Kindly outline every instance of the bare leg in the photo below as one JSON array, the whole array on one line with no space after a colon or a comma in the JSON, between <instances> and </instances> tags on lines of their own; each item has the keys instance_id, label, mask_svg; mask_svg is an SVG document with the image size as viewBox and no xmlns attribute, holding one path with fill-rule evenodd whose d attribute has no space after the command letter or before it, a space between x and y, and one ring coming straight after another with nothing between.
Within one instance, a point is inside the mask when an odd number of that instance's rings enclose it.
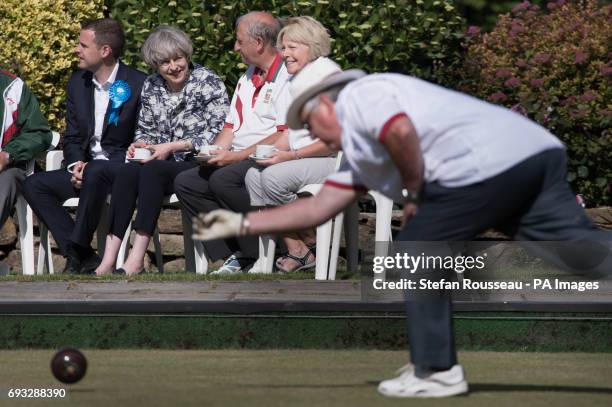
<instances>
[{"instance_id":1,"label":"bare leg","mask_svg":"<svg viewBox=\"0 0 612 407\"><path fill-rule=\"evenodd\" d=\"M299 231L298 234L299 238L309 247L315 246L316 242L316 229L314 228L310 228L312 229L308 229L301 231Z\"/></svg>"},{"instance_id":2,"label":"bare leg","mask_svg":"<svg viewBox=\"0 0 612 407\"><path fill-rule=\"evenodd\" d=\"M112 234L108 234L106 239L104 255L102 261L98 267L95 271L96 275L104 275L109 274L113 272L118 253L122 242L122 239Z\"/></svg>"},{"instance_id":3,"label":"bare leg","mask_svg":"<svg viewBox=\"0 0 612 407\"><path fill-rule=\"evenodd\" d=\"M283 237L283 239L288 249L288 253L292 256L303 259L306 264L314 263L315 257L305 242L296 234L288 234ZM304 265L296 260L286 256L282 256L277 259L277 266L284 271L292 271Z\"/></svg>"},{"instance_id":4,"label":"bare leg","mask_svg":"<svg viewBox=\"0 0 612 407\"><path fill-rule=\"evenodd\" d=\"M128 258L124 264L123 267L127 275L134 275L138 274L143 270L144 266L144 258L149 242L151 238L151 235L144 233L140 231L136 231L136 233L132 247L132 249L130 250Z\"/></svg>"}]
</instances>

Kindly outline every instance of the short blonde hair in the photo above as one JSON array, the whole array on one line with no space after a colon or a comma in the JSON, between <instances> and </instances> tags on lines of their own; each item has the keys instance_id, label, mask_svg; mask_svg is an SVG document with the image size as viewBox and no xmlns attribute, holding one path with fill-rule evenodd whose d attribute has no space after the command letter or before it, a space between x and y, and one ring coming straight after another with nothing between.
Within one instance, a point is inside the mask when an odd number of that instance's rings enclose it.
<instances>
[{"instance_id":1,"label":"short blonde hair","mask_svg":"<svg viewBox=\"0 0 612 407\"><path fill-rule=\"evenodd\" d=\"M331 41L330 36L326 28L319 22L315 19L309 16L301 16L299 17L290 17L283 20L283 27L280 32L277 39L277 47L281 49L283 40L291 41L303 44L309 47L310 59L311 61L323 56L328 56L331 49Z\"/></svg>"},{"instance_id":2,"label":"short blonde hair","mask_svg":"<svg viewBox=\"0 0 612 407\"><path fill-rule=\"evenodd\" d=\"M152 32L146 40L141 49L142 59L152 68L157 69L164 61L181 56L185 57L189 61L193 52L193 45L188 35L181 30L172 26L162 25Z\"/></svg>"}]
</instances>

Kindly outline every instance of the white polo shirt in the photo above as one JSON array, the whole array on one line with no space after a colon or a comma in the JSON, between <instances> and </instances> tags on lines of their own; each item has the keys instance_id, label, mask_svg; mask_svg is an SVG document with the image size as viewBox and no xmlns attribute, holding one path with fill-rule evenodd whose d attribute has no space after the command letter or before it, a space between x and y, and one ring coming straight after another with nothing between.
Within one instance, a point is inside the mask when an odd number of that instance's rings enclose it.
<instances>
[{"instance_id":1,"label":"white polo shirt","mask_svg":"<svg viewBox=\"0 0 612 407\"><path fill-rule=\"evenodd\" d=\"M312 137L309 131L305 129L295 130L289 129L288 139L289 145L290 150L296 150L305 147L314 143L318 141L318 138Z\"/></svg>"},{"instance_id":2,"label":"white polo shirt","mask_svg":"<svg viewBox=\"0 0 612 407\"><path fill-rule=\"evenodd\" d=\"M401 191L403 187L400 175L382 142L392 122L400 117L409 117L419 138L425 166L424 182L437 182L446 187L460 187L483 181L501 173L524 160L548 149L563 148L562 143L544 128L515 112L419 79L398 74L374 74L350 83L340 94L336 106L336 113L342 129L341 144L347 161L337 173L331 175L325 183L329 185L344 188L376 190L397 202L403 202Z\"/></svg>"},{"instance_id":3,"label":"white polo shirt","mask_svg":"<svg viewBox=\"0 0 612 407\"><path fill-rule=\"evenodd\" d=\"M289 90L289 75L279 53L264 78L261 77L261 71L254 66L250 66L244 75L240 78L233 96L228 115L224 127L233 129L234 135L232 145L235 150L245 149L278 131L287 130L286 119L287 111L292 100Z\"/></svg>"}]
</instances>

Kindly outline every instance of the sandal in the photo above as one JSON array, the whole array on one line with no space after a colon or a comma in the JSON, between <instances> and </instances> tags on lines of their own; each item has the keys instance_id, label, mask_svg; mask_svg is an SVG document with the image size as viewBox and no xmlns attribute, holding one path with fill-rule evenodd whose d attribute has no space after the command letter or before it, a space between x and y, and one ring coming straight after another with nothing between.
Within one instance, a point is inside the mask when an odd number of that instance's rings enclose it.
<instances>
[{"instance_id":1,"label":"sandal","mask_svg":"<svg viewBox=\"0 0 612 407\"><path fill-rule=\"evenodd\" d=\"M275 263L276 269L280 272L285 273L296 272L302 270L310 269L316 266L316 259L314 254L311 248L309 248L304 256L300 257L294 256L288 253L278 258ZM289 269L284 269L281 264L281 260L284 258L288 258L293 260L297 263L295 268ZM308 262L308 258L312 255L313 260L310 262Z\"/></svg>"}]
</instances>

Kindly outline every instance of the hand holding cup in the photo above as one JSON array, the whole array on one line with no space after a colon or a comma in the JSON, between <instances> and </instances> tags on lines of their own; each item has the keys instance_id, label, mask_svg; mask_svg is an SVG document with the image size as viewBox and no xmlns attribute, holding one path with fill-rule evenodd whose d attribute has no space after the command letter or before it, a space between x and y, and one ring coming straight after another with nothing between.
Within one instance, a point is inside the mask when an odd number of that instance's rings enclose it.
<instances>
[{"instance_id":1,"label":"hand holding cup","mask_svg":"<svg viewBox=\"0 0 612 407\"><path fill-rule=\"evenodd\" d=\"M198 162L205 163L219 153L222 149L222 147L217 145L204 145L200 150L198 154L195 158Z\"/></svg>"},{"instance_id":2,"label":"hand holding cup","mask_svg":"<svg viewBox=\"0 0 612 407\"><path fill-rule=\"evenodd\" d=\"M254 158L257 159L265 159L269 158L272 154L274 152L279 150L273 145L267 145L261 144L263 145L257 145L255 151Z\"/></svg>"},{"instance_id":3,"label":"hand holding cup","mask_svg":"<svg viewBox=\"0 0 612 407\"><path fill-rule=\"evenodd\" d=\"M151 157L152 153L150 149L142 147L139 147L134 149L134 153L133 158L137 160L145 160Z\"/></svg>"}]
</instances>

